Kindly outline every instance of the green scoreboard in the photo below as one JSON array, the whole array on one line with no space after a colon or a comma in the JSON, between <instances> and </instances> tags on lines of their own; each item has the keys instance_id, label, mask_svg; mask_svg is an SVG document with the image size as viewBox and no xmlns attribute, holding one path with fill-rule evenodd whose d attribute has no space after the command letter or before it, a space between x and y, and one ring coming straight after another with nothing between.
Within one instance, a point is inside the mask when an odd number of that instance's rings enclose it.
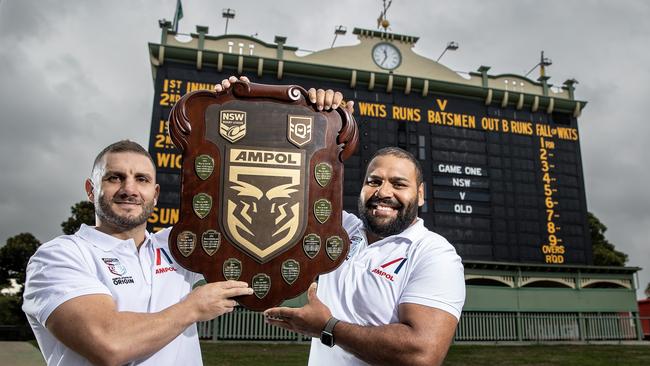
<instances>
[{"instance_id":1,"label":"green scoreboard","mask_svg":"<svg viewBox=\"0 0 650 366\"><path fill-rule=\"evenodd\" d=\"M419 214L429 229L442 235L452 243L464 260L561 264L591 264L591 246L586 213L586 203L577 120L571 112L550 112L545 109L518 108L511 103L487 103L481 98L451 94L390 92L351 86L349 82L297 73L286 73L280 78L272 72L256 76L256 71L227 66L197 68L194 64L169 59L154 68L155 91L149 149L156 163L158 183L162 186L159 204L149 221L149 228L155 230L174 224L178 219L181 157L167 134L167 119L173 105L183 94L200 89L212 89L217 83L231 75L244 74L256 83L289 84L342 91L346 99L355 100L355 116L360 129L359 150L345 163L344 208L356 214L357 201L368 160L377 149L387 146L398 146L411 152L419 159L424 170L425 202Z\"/></svg>"}]
</instances>

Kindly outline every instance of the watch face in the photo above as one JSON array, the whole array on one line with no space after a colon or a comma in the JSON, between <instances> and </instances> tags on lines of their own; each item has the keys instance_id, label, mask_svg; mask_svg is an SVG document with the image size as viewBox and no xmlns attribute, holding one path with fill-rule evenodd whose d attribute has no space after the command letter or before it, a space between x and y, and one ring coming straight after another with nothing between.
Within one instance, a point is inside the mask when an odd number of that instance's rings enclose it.
<instances>
[{"instance_id":1,"label":"watch face","mask_svg":"<svg viewBox=\"0 0 650 366\"><path fill-rule=\"evenodd\" d=\"M320 338L322 343L323 344L327 346L332 347L334 346L334 339L333 334L325 331L323 331Z\"/></svg>"},{"instance_id":2,"label":"watch face","mask_svg":"<svg viewBox=\"0 0 650 366\"><path fill-rule=\"evenodd\" d=\"M399 51L396 47L389 43L379 43L373 48L372 55L374 62L380 67L384 69L390 70L394 69L400 65L401 61L401 55Z\"/></svg>"}]
</instances>

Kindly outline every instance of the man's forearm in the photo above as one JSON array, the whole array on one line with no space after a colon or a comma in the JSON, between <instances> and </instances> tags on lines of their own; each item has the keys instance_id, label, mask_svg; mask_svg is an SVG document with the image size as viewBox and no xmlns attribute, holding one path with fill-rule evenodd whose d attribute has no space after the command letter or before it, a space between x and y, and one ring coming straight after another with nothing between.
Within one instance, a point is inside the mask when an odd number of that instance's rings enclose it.
<instances>
[{"instance_id":1,"label":"man's forearm","mask_svg":"<svg viewBox=\"0 0 650 366\"><path fill-rule=\"evenodd\" d=\"M172 341L196 321L193 315L182 302L157 313L141 313L121 312L117 314L119 320L109 326L110 340L119 346L115 353L120 356L116 363L120 365L129 361L143 358L160 350Z\"/></svg>"},{"instance_id":2,"label":"man's forearm","mask_svg":"<svg viewBox=\"0 0 650 366\"><path fill-rule=\"evenodd\" d=\"M59 317L56 324L47 324L54 335L70 348L76 351L96 364L107 365L118 365L145 357L159 350L169 343L195 321L195 314L191 311L182 302L157 313L143 313L110 311L102 310L103 314L96 314L95 321L89 322L82 319L73 322L67 317Z\"/></svg>"},{"instance_id":3,"label":"man's forearm","mask_svg":"<svg viewBox=\"0 0 650 366\"><path fill-rule=\"evenodd\" d=\"M398 323L379 326L361 326L344 322L338 322L334 329L334 334L337 345L364 361L373 365L438 365L444 360L449 344L435 344L428 339L424 339L409 325Z\"/></svg>"}]
</instances>

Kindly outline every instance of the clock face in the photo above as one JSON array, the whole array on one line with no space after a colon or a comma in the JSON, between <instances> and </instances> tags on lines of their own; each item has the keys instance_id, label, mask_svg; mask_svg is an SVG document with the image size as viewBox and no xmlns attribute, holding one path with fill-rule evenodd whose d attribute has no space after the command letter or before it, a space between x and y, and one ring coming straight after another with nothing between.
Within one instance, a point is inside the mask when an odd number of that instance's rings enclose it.
<instances>
[{"instance_id":1,"label":"clock face","mask_svg":"<svg viewBox=\"0 0 650 366\"><path fill-rule=\"evenodd\" d=\"M391 70L396 68L400 65L401 61L401 55L399 51L396 47L391 44L387 43L379 43L373 48L372 55L374 61L379 67L384 69Z\"/></svg>"}]
</instances>

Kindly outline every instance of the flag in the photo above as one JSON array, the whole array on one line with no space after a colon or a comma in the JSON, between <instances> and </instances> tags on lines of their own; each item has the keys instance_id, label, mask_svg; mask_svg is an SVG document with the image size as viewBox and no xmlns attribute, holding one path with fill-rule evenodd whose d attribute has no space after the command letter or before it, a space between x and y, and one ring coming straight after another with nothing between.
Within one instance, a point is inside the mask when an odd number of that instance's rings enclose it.
<instances>
[{"instance_id":1,"label":"flag","mask_svg":"<svg viewBox=\"0 0 650 366\"><path fill-rule=\"evenodd\" d=\"M183 17L183 12L181 0L177 0L177 2L173 23L173 28L174 32L178 32L178 26L179 22Z\"/></svg>"}]
</instances>

